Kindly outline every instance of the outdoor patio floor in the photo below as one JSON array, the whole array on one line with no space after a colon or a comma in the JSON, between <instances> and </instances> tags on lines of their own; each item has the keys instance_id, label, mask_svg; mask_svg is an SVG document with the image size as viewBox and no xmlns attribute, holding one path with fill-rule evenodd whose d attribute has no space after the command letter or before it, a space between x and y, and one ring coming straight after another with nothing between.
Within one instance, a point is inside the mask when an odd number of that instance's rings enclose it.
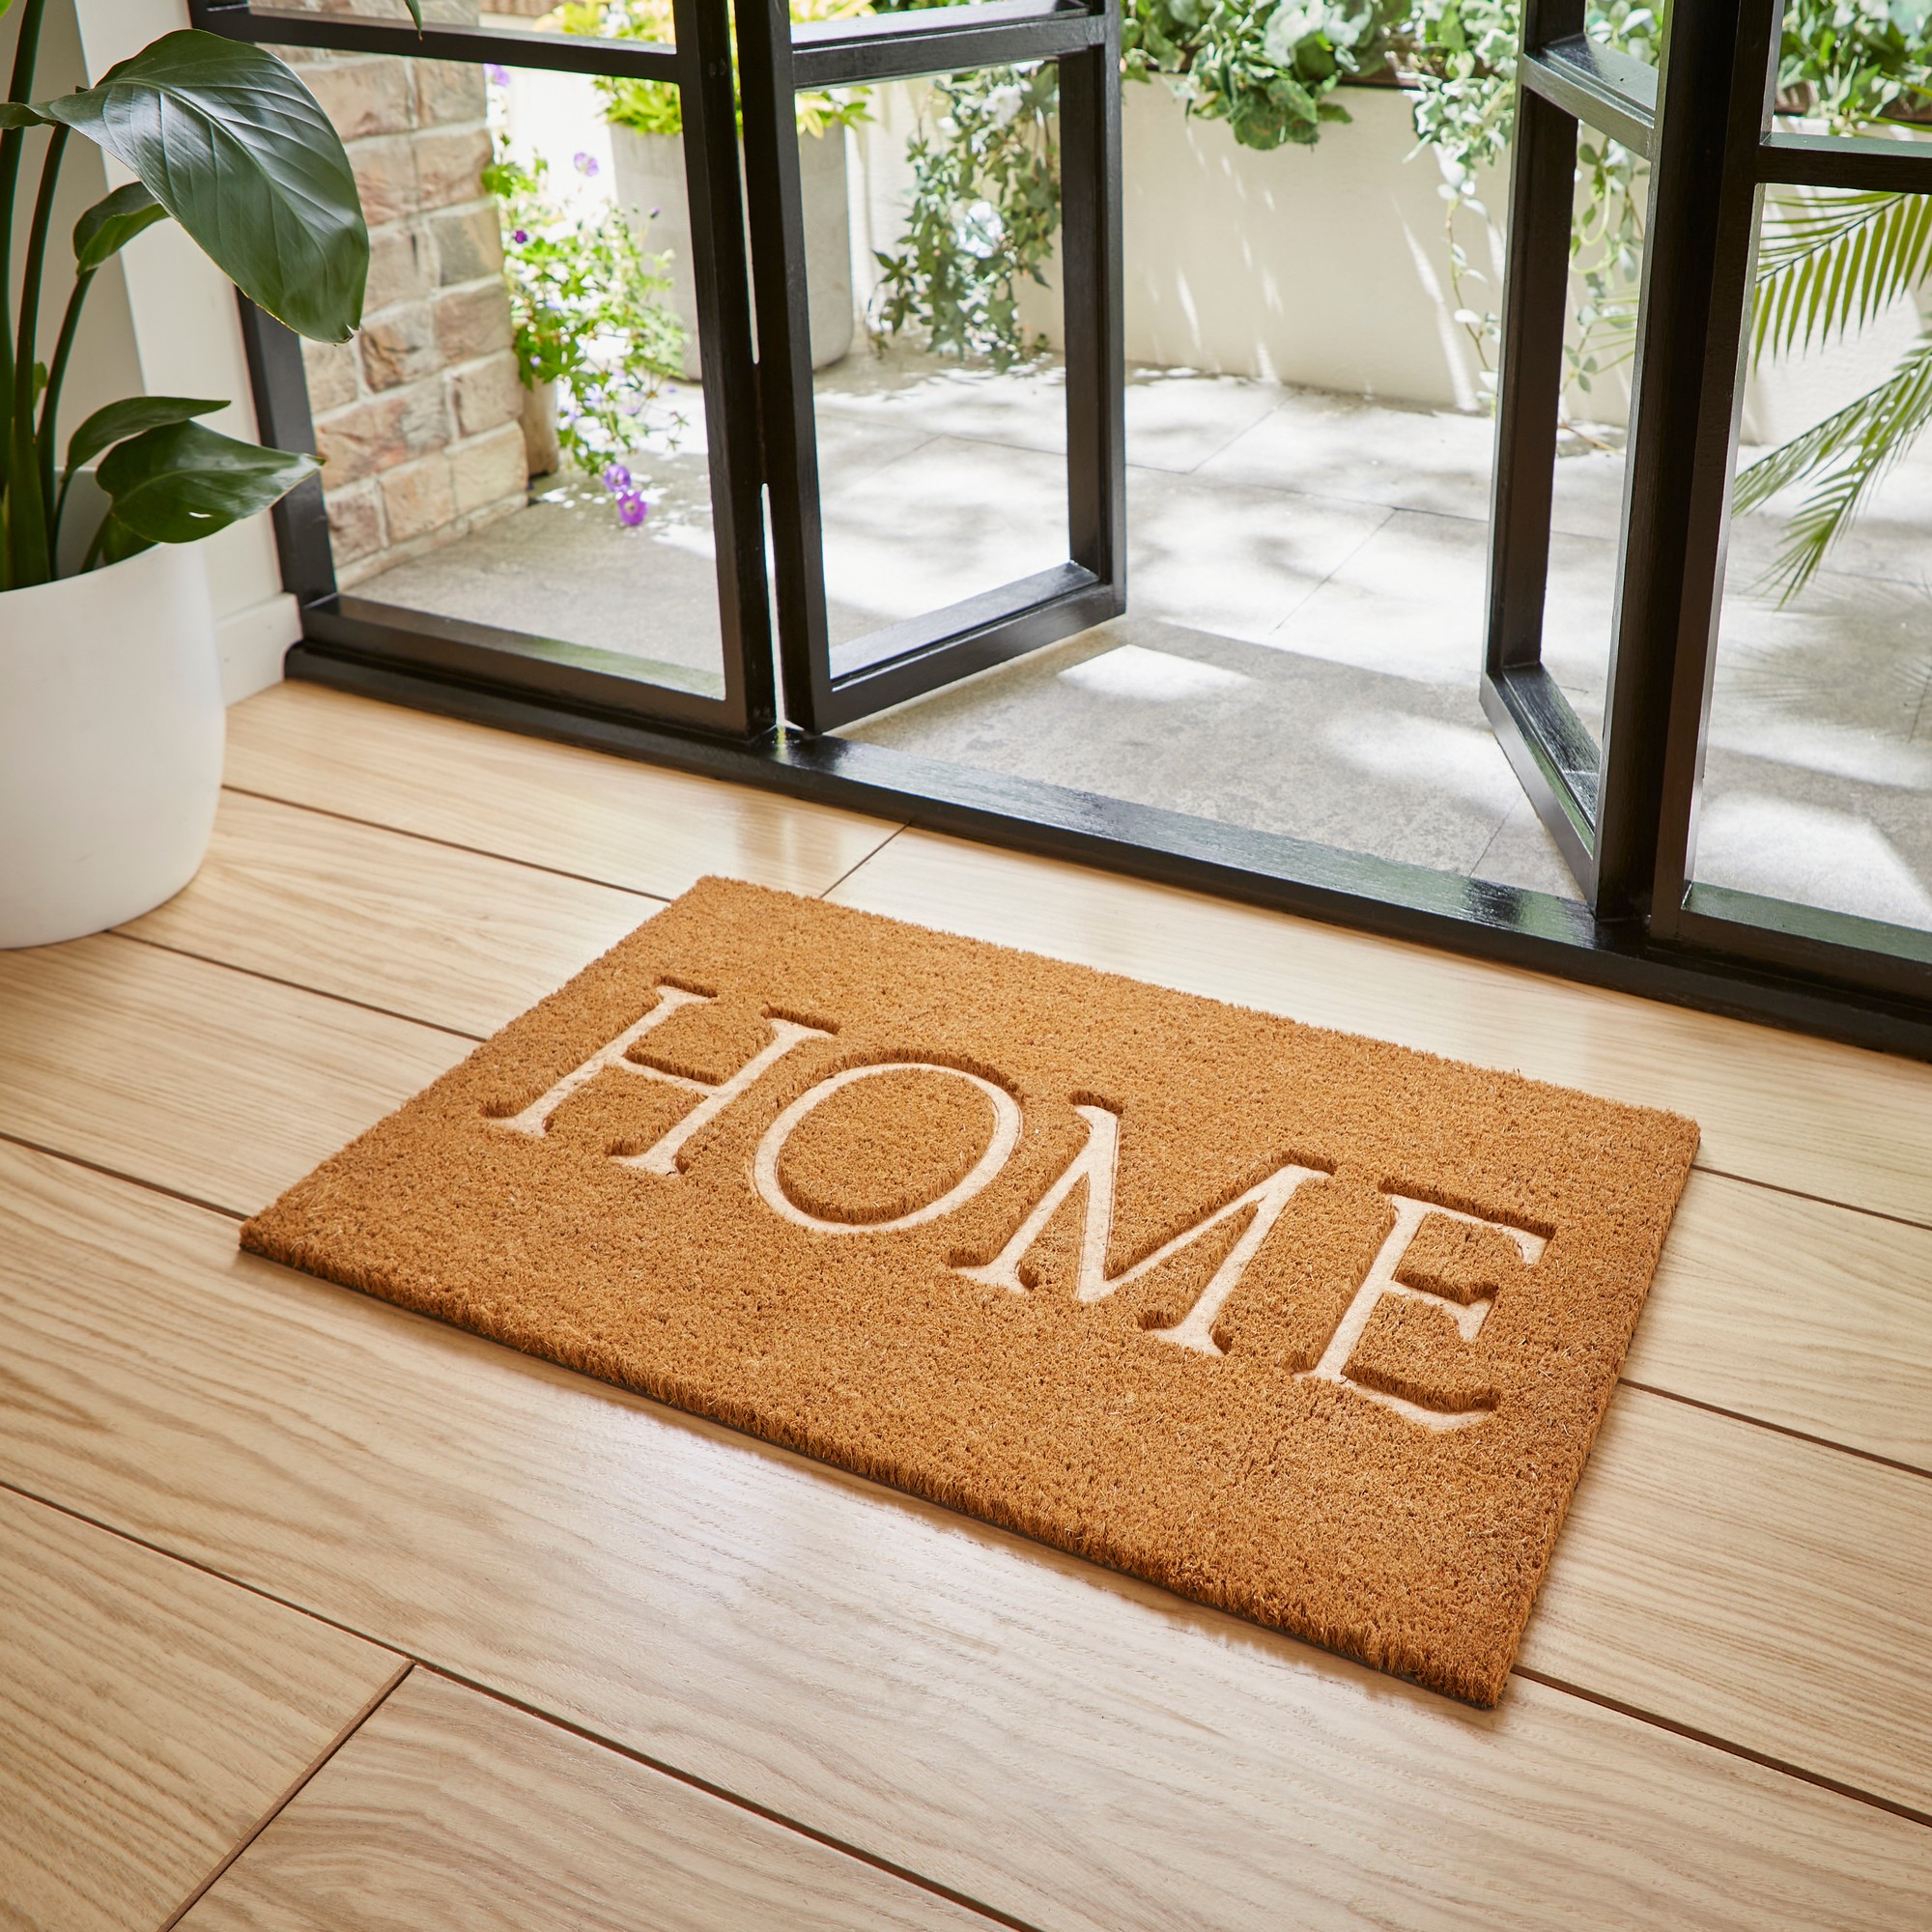
<instances>
[{"instance_id":1,"label":"outdoor patio floor","mask_svg":"<svg viewBox=\"0 0 1932 1932\"><path fill-rule=\"evenodd\" d=\"M853 728L849 735L944 759L1568 896L1576 888L1492 736L1477 698L1492 426L1485 419L1183 371L1135 369L1127 386L1130 611L1123 618ZM1787 611L1735 589L1726 600L1696 869L1702 880L1932 929L1932 454L1899 468L1800 604ZM1065 554L1064 413L1058 366L1006 372L862 350L817 380L828 591L835 643L1060 561ZM681 391L682 435L633 463L654 504L644 529L624 532L595 483L539 486L529 510L357 587L364 594L718 675L720 661L697 398ZM1545 660L1593 728L1603 714L1623 458L1574 439L1559 464ZM1739 523L1732 537L1732 584L1757 582L1776 552L1780 523L1769 514Z\"/></svg>"}]
</instances>

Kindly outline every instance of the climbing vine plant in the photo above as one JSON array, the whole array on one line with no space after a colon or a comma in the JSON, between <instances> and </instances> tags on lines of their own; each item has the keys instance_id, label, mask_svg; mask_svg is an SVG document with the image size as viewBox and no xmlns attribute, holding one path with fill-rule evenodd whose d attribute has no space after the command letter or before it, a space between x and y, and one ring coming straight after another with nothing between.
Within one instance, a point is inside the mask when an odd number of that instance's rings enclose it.
<instances>
[{"instance_id":1,"label":"climbing vine plant","mask_svg":"<svg viewBox=\"0 0 1932 1932\"><path fill-rule=\"evenodd\" d=\"M1057 69L1050 64L984 70L937 80L907 150L914 184L899 247L877 254L882 275L873 298L873 326L889 335L916 327L935 352L985 356L1002 368L1044 345L1027 335L1019 304L1024 281L1046 287L1045 270L1061 217L1056 115Z\"/></svg>"}]
</instances>

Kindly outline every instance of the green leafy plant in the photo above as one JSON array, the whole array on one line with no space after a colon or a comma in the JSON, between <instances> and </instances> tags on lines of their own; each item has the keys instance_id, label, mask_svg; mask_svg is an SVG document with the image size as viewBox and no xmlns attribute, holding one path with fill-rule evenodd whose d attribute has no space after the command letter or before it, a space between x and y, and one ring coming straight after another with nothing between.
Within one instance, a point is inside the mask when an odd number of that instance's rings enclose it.
<instances>
[{"instance_id":1,"label":"green leafy plant","mask_svg":"<svg viewBox=\"0 0 1932 1932\"><path fill-rule=\"evenodd\" d=\"M1471 216L1487 228L1492 213L1480 199L1480 177L1504 161L1514 130L1515 67L1520 33L1520 0L1419 0L1399 36L1399 62L1413 83L1413 120L1418 137L1435 151L1445 176L1445 239L1455 314L1477 350L1486 387L1494 384L1492 361L1500 319L1492 302L1478 306L1491 279L1463 244L1463 220ZM1644 161L1621 144L1584 128L1577 149L1579 206L1570 243L1576 328L1565 349L1571 382L1583 392L1632 354L1640 272L1648 176ZM1634 0L1589 0L1584 26L1590 37L1634 58L1654 61L1660 28L1657 11Z\"/></svg>"},{"instance_id":2,"label":"green leafy plant","mask_svg":"<svg viewBox=\"0 0 1932 1932\"><path fill-rule=\"evenodd\" d=\"M623 213L609 206L588 216L568 213L547 190L547 162L540 156L528 168L501 154L483 173L484 186L498 198L519 373L526 389L554 382L558 387L558 442L570 467L596 474L611 457L631 452L656 425L650 417L664 379L678 376L685 331L661 296L671 286L664 256L647 256Z\"/></svg>"},{"instance_id":3,"label":"green leafy plant","mask_svg":"<svg viewBox=\"0 0 1932 1932\"><path fill-rule=\"evenodd\" d=\"M1932 197L1865 192L1794 191L1768 200L1757 268L1752 341L1754 358L1776 357L1842 338L1900 301L1932 287ZM1879 384L1741 471L1734 490L1737 509L1753 511L1786 489L1804 488L1766 583L1786 604L1802 592L1883 478L1932 423L1932 328L1925 329ZM1780 107L1821 118L1833 132L1854 133L1884 121L1932 121L1932 0L1789 0L1783 23L1779 72Z\"/></svg>"},{"instance_id":4,"label":"green leafy plant","mask_svg":"<svg viewBox=\"0 0 1932 1932\"><path fill-rule=\"evenodd\" d=\"M1836 132L1851 132L1887 119L1926 119L1932 106L1932 0L1786 0L1781 26L1778 85L1780 110L1820 117Z\"/></svg>"},{"instance_id":5,"label":"green leafy plant","mask_svg":"<svg viewBox=\"0 0 1932 1932\"><path fill-rule=\"evenodd\" d=\"M249 298L300 333L324 342L346 341L359 322L370 248L353 175L340 140L313 98L287 67L260 48L196 30L170 33L109 71L95 86L36 103L31 99L45 0L24 0L9 98L0 107L0 270L10 262L29 133L46 128L10 330L0 331L0 589L42 584L60 575L60 534L72 476L91 461L110 505L80 567L118 561L158 543L187 543L267 507L317 469L312 457L243 443L196 422L224 400L147 396L106 406L76 426L59 462L60 402L78 324L90 288L102 268L144 229L172 216ZM52 210L67 145L74 134L94 142L137 177L85 212L72 232L72 286L50 360L41 361L37 324L53 243Z\"/></svg>"},{"instance_id":6,"label":"green leafy plant","mask_svg":"<svg viewBox=\"0 0 1932 1932\"><path fill-rule=\"evenodd\" d=\"M1384 66L1393 29L1406 11L1404 0L1362 0L1350 7L1324 0L1122 0L1122 77L1144 81L1156 73L1166 76L1191 115L1227 121L1237 143L1261 150L1317 141L1322 124L1350 118L1332 93L1343 81Z\"/></svg>"},{"instance_id":7,"label":"green leafy plant","mask_svg":"<svg viewBox=\"0 0 1932 1932\"><path fill-rule=\"evenodd\" d=\"M607 39L638 40L662 44L675 43L672 0L569 0L551 15L564 33ZM595 84L606 104L607 121L645 134L676 135L682 131L680 93L674 84L632 78L599 76ZM800 132L816 136L830 128L854 125L866 119L868 112L865 89L803 91L796 98ZM870 0L792 0L790 17L797 23L849 17L872 11Z\"/></svg>"},{"instance_id":8,"label":"green leafy plant","mask_svg":"<svg viewBox=\"0 0 1932 1932\"><path fill-rule=\"evenodd\" d=\"M1918 290L1932 286L1932 197L1870 192L1822 193L1786 196L1768 206L1753 314L1753 357L1777 356L1841 339ZM1805 432L1742 470L1734 490L1739 511L1758 509L1782 491L1804 484L1807 493L1788 522L1782 548L1766 582L1787 603L1801 593L1883 478L1932 422L1932 327L1926 328L1883 381Z\"/></svg>"},{"instance_id":9,"label":"green leafy plant","mask_svg":"<svg viewBox=\"0 0 1932 1932\"><path fill-rule=\"evenodd\" d=\"M1056 66L995 68L936 80L907 149L914 187L899 247L876 253L883 275L873 297L872 326L884 335L917 328L935 352L984 355L1003 368L1044 345L1027 340L1019 315L1019 291L1023 279L1046 287L1044 270L1060 221Z\"/></svg>"}]
</instances>

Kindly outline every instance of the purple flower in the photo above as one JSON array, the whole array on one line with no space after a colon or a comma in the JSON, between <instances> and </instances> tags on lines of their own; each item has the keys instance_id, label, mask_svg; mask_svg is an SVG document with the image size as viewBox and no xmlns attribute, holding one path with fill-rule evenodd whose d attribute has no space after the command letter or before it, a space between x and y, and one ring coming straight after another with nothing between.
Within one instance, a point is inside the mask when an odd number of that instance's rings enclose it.
<instances>
[{"instance_id":1,"label":"purple flower","mask_svg":"<svg viewBox=\"0 0 1932 1932\"><path fill-rule=\"evenodd\" d=\"M526 243L528 240L528 232L521 227L513 231L512 239L514 243L521 245Z\"/></svg>"},{"instance_id":2,"label":"purple flower","mask_svg":"<svg viewBox=\"0 0 1932 1932\"><path fill-rule=\"evenodd\" d=\"M632 482L632 476L627 467L614 461L603 470L602 479L607 489L616 495L627 490Z\"/></svg>"},{"instance_id":3,"label":"purple flower","mask_svg":"<svg viewBox=\"0 0 1932 1932\"><path fill-rule=\"evenodd\" d=\"M573 156L573 165L580 174L587 178L595 177L600 172L597 160L588 153L580 151Z\"/></svg>"},{"instance_id":4,"label":"purple flower","mask_svg":"<svg viewBox=\"0 0 1932 1932\"><path fill-rule=\"evenodd\" d=\"M619 497L617 506L620 522L626 527L635 528L642 524L648 513L648 505L641 493L633 490L626 492Z\"/></svg>"},{"instance_id":5,"label":"purple flower","mask_svg":"<svg viewBox=\"0 0 1932 1932\"><path fill-rule=\"evenodd\" d=\"M510 82L510 74L505 67L497 63L486 63L484 69L485 74L489 83L497 87L507 87Z\"/></svg>"}]
</instances>

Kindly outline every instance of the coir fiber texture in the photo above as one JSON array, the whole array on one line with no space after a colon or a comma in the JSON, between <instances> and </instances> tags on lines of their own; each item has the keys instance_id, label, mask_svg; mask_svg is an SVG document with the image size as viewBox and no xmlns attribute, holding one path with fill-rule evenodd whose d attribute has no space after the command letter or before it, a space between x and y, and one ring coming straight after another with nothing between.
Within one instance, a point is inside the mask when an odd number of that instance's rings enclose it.
<instances>
[{"instance_id":1,"label":"coir fiber texture","mask_svg":"<svg viewBox=\"0 0 1932 1932\"><path fill-rule=\"evenodd\" d=\"M242 1232L253 1250L926 1496L1487 1706L1499 1697L1557 1530L1607 1401L1697 1141L1690 1122L779 893L708 879L301 1182Z\"/></svg>"}]
</instances>

